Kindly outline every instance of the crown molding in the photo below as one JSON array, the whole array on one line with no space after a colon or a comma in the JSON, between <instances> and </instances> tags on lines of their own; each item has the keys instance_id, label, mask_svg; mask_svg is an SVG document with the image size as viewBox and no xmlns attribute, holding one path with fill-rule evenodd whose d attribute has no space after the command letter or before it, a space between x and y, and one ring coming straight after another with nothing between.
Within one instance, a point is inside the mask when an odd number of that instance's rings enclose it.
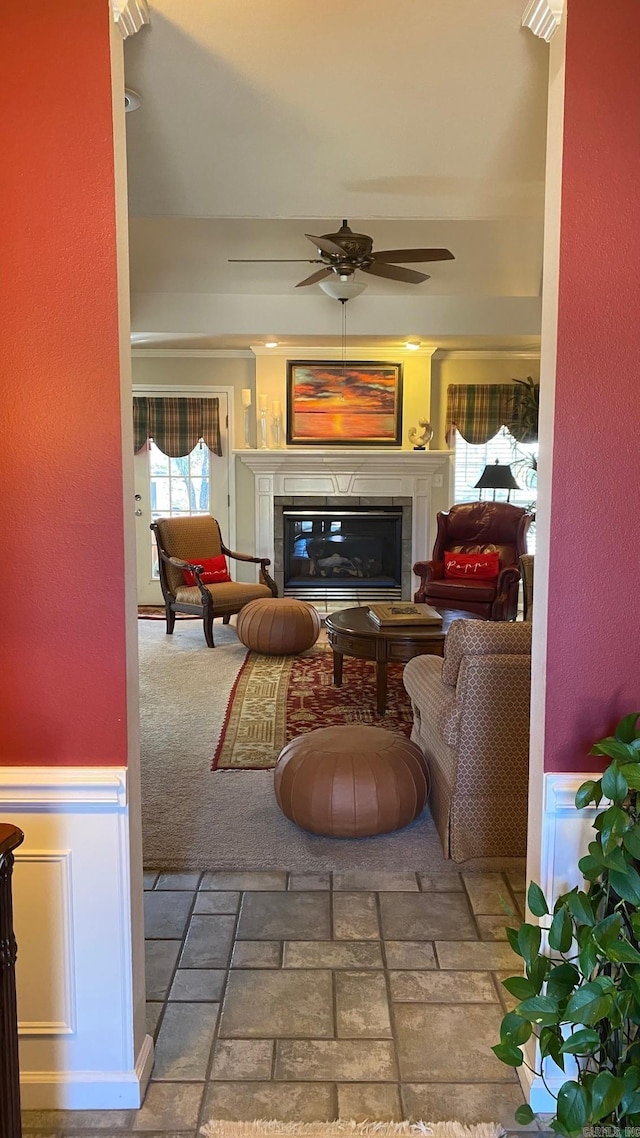
<instances>
[{"instance_id":1,"label":"crown molding","mask_svg":"<svg viewBox=\"0 0 640 1138\"><path fill-rule=\"evenodd\" d=\"M304 346L292 344L288 346L280 345L276 348L267 348L262 344L251 345L251 353L256 356L265 356L286 357L290 359L297 359L342 362L342 348L338 346L308 345ZM354 361L384 361L397 356L406 359L414 357L432 358L438 347L424 345L417 349L408 349L403 346L377 346L357 344L350 341L348 347L347 364Z\"/></svg>"},{"instance_id":2,"label":"crown molding","mask_svg":"<svg viewBox=\"0 0 640 1138\"><path fill-rule=\"evenodd\" d=\"M113 19L123 39L135 34L146 24L150 24L150 15L147 0L111 0Z\"/></svg>"},{"instance_id":3,"label":"crown molding","mask_svg":"<svg viewBox=\"0 0 640 1138\"><path fill-rule=\"evenodd\" d=\"M524 13L522 20L522 26L528 28L534 35L548 43L560 25L565 7L565 0L531 0Z\"/></svg>"},{"instance_id":4,"label":"crown molding","mask_svg":"<svg viewBox=\"0 0 640 1138\"><path fill-rule=\"evenodd\" d=\"M533 360L540 360L540 351L510 350L455 350L437 349L437 361L450 360L490 360L494 359L503 360L509 359L514 360L522 359Z\"/></svg>"},{"instance_id":5,"label":"crown molding","mask_svg":"<svg viewBox=\"0 0 640 1138\"><path fill-rule=\"evenodd\" d=\"M200 349L140 348L132 347L131 352L132 358L213 358L232 359L236 358L253 359L255 354L249 349Z\"/></svg>"}]
</instances>

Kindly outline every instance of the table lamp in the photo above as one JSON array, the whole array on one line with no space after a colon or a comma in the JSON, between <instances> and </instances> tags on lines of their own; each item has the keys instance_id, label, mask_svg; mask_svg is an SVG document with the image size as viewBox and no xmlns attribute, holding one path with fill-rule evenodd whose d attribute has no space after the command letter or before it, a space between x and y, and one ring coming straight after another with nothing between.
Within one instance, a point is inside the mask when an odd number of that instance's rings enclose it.
<instances>
[{"instance_id":1,"label":"table lamp","mask_svg":"<svg viewBox=\"0 0 640 1138\"><path fill-rule=\"evenodd\" d=\"M481 499L482 488L493 489L493 499L495 502L495 493L496 489L503 489L507 490L507 502L510 501L510 496L511 490L518 490L520 488L513 475L509 464L500 464L497 458L494 464L490 464L486 465L480 478L474 487L480 489L479 500Z\"/></svg>"}]
</instances>

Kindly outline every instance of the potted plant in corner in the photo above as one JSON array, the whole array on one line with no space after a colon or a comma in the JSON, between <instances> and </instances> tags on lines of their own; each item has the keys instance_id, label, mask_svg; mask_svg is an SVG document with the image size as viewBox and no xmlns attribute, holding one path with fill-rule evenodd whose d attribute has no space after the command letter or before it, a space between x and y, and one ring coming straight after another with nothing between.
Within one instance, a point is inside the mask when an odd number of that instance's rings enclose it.
<instances>
[{"instance_id":1,"label":"potted plant in corner","mask_svg":"<svg viewBox=\"0 0 640 1138\"><path fill-rule=\"evenodd\" d=\"M540 1060L550 1057L564 1072L567 1059L573 1066L557 1095L557 1108L550 1128L567 1138L580 1135L587 1126L640 1127L640 1106L640 825L638 795L640 788L640 732L637 727L640 712L622 718L613 735L597 742L590 752L612 760L600 779L586 780L576 793L576 807L599 806L603 799L611 803L594 818L595 838L578 865L588 885L584 890L577 887L557 899L551 913L540 886L532 882L528 891L528 910L543 922L543 927L526 922L506 932L514 951L523 958L525 974L502 981L506 989L520 1002L501 1022L501 1041L493 1049L500 1061L515 1068L526 1062L521 1048L536 1035ZM521 1125L533 1120L532 1108L522 1105L515 1115ZM547 940L552 956L541 950L543 928L547 929Z\"/></svg>"}]
</instances>

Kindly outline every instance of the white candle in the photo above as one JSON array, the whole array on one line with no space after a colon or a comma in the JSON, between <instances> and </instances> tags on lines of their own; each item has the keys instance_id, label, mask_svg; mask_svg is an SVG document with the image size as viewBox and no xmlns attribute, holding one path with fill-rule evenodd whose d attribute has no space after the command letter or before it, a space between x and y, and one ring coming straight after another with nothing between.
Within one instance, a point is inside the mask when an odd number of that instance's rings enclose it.
<instances>
[{"instance_id":1,"label":"white candle","mask_svg":"<svg viewBox=\"0 0 640 1138\"><path fill-rule=\"evenodd\" d=\"M260 411L267 411L268 407L268 398L266 394L261 394L259 397L259 407Z\"/></svg>"},{"instance_id":2,"label":"white candle","mask_svg":"<svg viewBox=\"0 0 640 1138\"><path fill-rule=\"evenodd\" d=\"M251 389L242 389L241 393L242 403L242 407L246 408L250 407L252 402L251 393Z\"/></svg>"},{"instance_id":3,"label":"white candle","mask_svg":"<svg viewBox=\"0 0 640 1138\"><path fill-rule=\"evenodd\" d=\"M275 419L281 417L281 400L274 400L272 403L272 414Z\"/></svg>"}]
</instances>

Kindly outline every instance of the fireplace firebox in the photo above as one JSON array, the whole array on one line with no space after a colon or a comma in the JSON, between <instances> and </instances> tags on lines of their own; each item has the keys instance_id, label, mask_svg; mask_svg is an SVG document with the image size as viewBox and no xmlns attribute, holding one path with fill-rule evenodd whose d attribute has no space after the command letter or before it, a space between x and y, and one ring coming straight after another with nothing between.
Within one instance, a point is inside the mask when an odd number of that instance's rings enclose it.
<instances>
[{"instance_id":1,"label":"fireplace firebox","mask_svg":"<svg viewBox=\"0 0 640 1138\"><path fill-rule=\"evenodd\" d=\"M393 506L374 508L362 506L347 509L313 508L283 508L283 546L284 594L301 598L346 600L360 594L371 600L390 600L402 597L402 508Z\"/></svg>"}]
</instances>

